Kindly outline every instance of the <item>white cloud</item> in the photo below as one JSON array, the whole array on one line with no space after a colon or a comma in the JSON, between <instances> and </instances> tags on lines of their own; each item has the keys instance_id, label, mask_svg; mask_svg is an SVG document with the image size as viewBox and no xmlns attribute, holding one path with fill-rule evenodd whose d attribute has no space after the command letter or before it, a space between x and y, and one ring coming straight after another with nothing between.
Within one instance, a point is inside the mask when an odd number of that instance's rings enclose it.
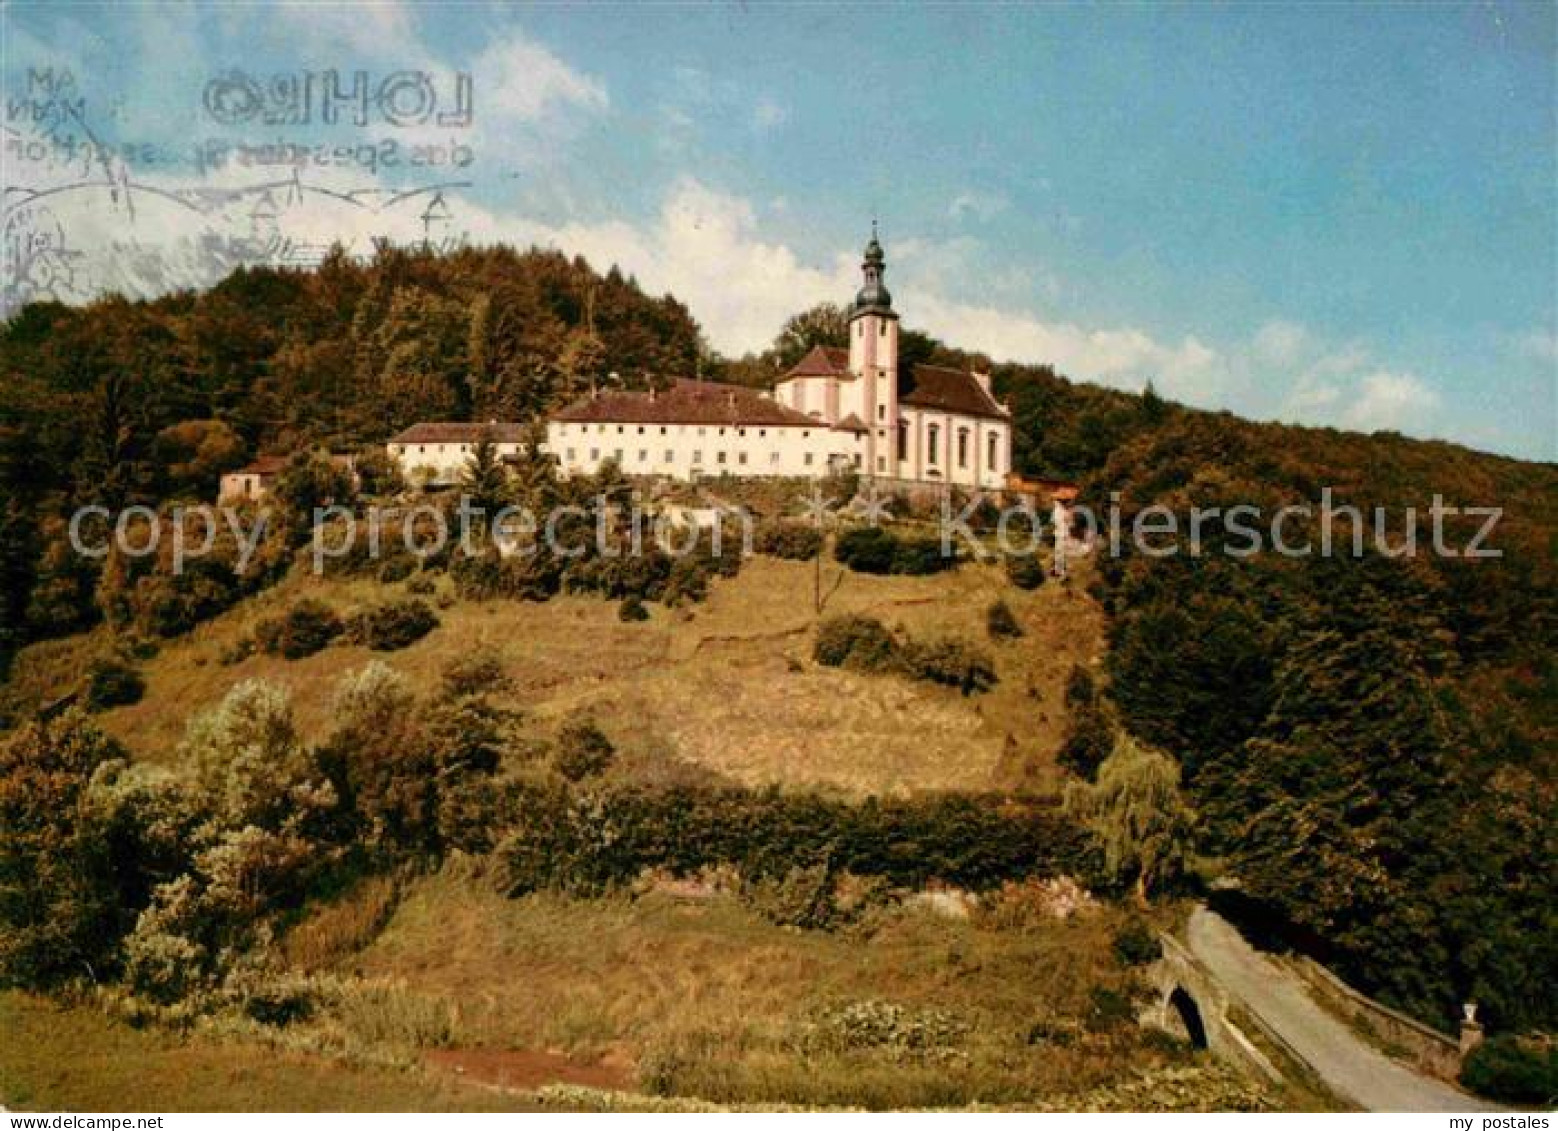
<instances>
[{"instance_id":1,"label":"white cloud","mask_svg":"<svg viewBox=\"0 0 1558 1131\"><path fill-rule=\"evenodd\" d=\"M1266 322L1258 329L1252 341L1255 357L1265 363L1283 366L1290 366L1297 363L1304 351L1313 347L1305 328L1293 322L1279 319Z\"/></svg>"},{"instance_id":2,"label":"white cloud","mask_svg":"<svg viewBox=\"0 0 1558 1131\"><path fill-rule=\"evenodd\" d=\"M513 121L533 122L554 111L571 109L597 113L605 111L609 105L608 93L602 82L571 67L551 51L519 34L513 33L504 39L489 45L477 58L472 70L482 88L482 111Z\"/></svg>"},{"instance_id":3,"label":"white cloud","mask_svg":"<svg viewBox=\"0 0 1558 1131\"><path fill-rule=\"evenodd\" d=\"M425 55L425 48L418 46L413 8L399 0L366 0L360 3L280 4L270 9L269 16L316 49L333 50L344 47L376 59L390 56L408 47L415 49L415 60ZM188 23L187 14L182 17Z\"/></svg>"},{"instance_id":4,"label":"white cloud","mask_svg":"<svg viewBox=\"0 0 1558 1131\"><path fill-rule=\"evenodd\" d=\"M1367 431L1386 429L1401 431L1416 431L1427 425L1442 403L1440 395L1414 374L1382 371L1365 374L1359 382L1352 402L1342 413L1341 420L1346 426Z\"/></svg>"},{"instance_id":5,"label":"white cloud","mask_svg":"<svg viewBox=\"0 0 1558 1131\"><path fill-rule=\"evenodd\" d=\"M789 247L760 238L754 208L744 199L712 189L694 178L686 176L672 186L657 217L643 228L620 222L555 226L519 225L525 239L582 254L602 269L613 262L632 274L651 292L669 291L689 305L715 347L728 354L766 347L788 316L818 301L836 300L851 287L852 256L840 256L830 270L804 266Z\"/></svg>"}]
</instances>

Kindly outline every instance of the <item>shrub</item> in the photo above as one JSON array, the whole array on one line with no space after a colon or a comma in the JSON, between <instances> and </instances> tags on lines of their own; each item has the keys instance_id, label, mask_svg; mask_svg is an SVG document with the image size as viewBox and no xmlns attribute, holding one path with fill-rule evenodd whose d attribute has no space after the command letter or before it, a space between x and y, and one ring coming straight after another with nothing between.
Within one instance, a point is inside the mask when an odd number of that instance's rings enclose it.
<instances>
[{"instance_id":1,"label":"shrub","mask_svg":"<svg viewBox=\"0 0 1558 1131\"><path fill-rule=\"evenodd\" d=\"M813 866L792 868L782 876L761 877L742 886L742 900L775 925L811 929L827 929L835 924L836 912L834 901L835 880L831 869L825 862Z\"/></svg>"},{"instance_id":2,"label":"shrub","mask_svg":"<svg viewBox=\"0 0 1558 1131\"><path fill-rule=\"evenodd\" d=\"M498 656L487 650L479 650L454 660L443 669L442 676L443 689L447 697L454 698L507 691L512 685Z\"/></svg>"},{"instance_id":3,"label":"shrub","mask_svg":"<svg viewBox=\"0 0 1558 1131\"><path fill-rule=\"evenodd\" d=\"M384 604L355 614L347 626L347 635L355 643L360 643L376 651L393 651L409 646L429 633L441 623L432 608L424 601L414 598Z\"/></svg>"},{"instance_id":4,"label":"shrub","mask_svg":"<svg viewBox=\"0 0 1558 1131\"><path fill-rule=\"evenodd\" d=\"M97 658L87 667L86 700L89 707L94 710L137 703L145 692L145 681L136 668L121 657L111 655Z\"/></svg>"},{"instance_id":5,"label":"shrub","mask_svg":"<svg viewBox=\"0 0 1558 1131\"><path fill-rule=\"evenodd\" d=\"M0 738L0 877L0 984L38 987L110 965L119 939L133 922L136 908L130 894L115 889L111 850L98 823L82 820L83 802L100 767L123 758L124 750L96 727L82 710L72 709L56 719L33 721ZM125 832L133 837L139 826L128 823Z\"/></svg>"},{"instance_id":6,"label":"shrub","mask_svg":"<svg viewBox=\"0 0 1558 1131\"><path fill-rule=\"evenodd\" d=\"M417 571L417 561L409 556L397 556L385 562L378 571L378 580L384 584L392 584L406 580Z\"/></svg>"},{"instance_id":7,"label":"shrub","mask_svg":"<svg viewBox=\"0 0 1558 1131\"><path fill-rule=\"evenodd\" d=\"M956 565L957 561L956 551L950 548L944 553L940 537L915 536L898 539L893 558L891 573L902 575L929 575L945 571Z\"/></svg>"},{"instance_id":8,"label":"shrub","mask_svg":"<svg viewBox=\"0 0 1558 1131\"><path fill-rule=\"evenodd\" d=\"M846 531L839 536L835 544L834 553L835 559L854 571L871 574L886 575L892 573L898 541L885 528L866 526Z\"/></svg>"},{"instance_id":9,"label":"shrub","mask_svg":"<svg viewBox=\"0 0 1558 1131\"><path fill-rule=\"evenodd\" d=\"M577 782L589 777L598 776L606 771L614 760L615 748L607 737L587 716L575 715L560 728L558 736L558 749L554 763L559 773L570 781Z\"/></svg>"},{"instance_id":10,"label":"shrub","mask_svg":"<svg viewBox=\"0 0 1558 1131\"><path fill-rule=\"evenodd\" d=\"M1048 574L1038 553L1019 555L1008 555L1005 559L1005 569L1008 580L1019 589L1032 590L1042 587Z\"/></svg>"},{"instance_id":11,"label":"shrub","mask_svg":"<svg viewBox=\"0 0 1558 1131\"><path fill-rule=\"evenodd\" d=\"M1104 1032L1125 1026L1135 1021L1135 1008L1128 993L1122 990L1101 986L1094 986L1089 992L1089 1007L1085 1022L1087 1028L1094 1032Z\"/></svg>"},{"instance_id":12,"label":"shrub","mask_svg":"<svg viewBox=\"0 0 1558 1131\"><path fill-rule=\"evenodd\" d=\"M1551 1104L1558 1095L1558 1046L1549 1040L1502 1035L1488 1040L1465 1058L1459 1081L1471 1090L1496 1100L1510 1103L1540 1105Z\"/></svg>"},{"instance_id":13,"label":"shrub","mask_svg":"<svg viewBox=\"0 0 1558 1131\"><path fill-rule=\"evenodd\" d=\"M813 652L814 659L825 666L846 668L864 672L880 672L894 667L898 661L898 644L887 628L874 618L856 615L844 615L825 620L820 624Z\"/></svg>"},{"instance_id":14,"label":"shrub","mask_svg":"<svg viewBox=\"0 0 1558 1131\"><path fill-rule=\"evenodd\" d=\"M903 651L905 663L909 671L918 678L959 689L965 696L988 690L998 681L992 662L982 651L965 642L950 638L940 640L909 644Z\"/></svg>"},{"instance_id":15,"label":"shrub","mask_svg":"<svg viewBox=\"0 0 1558 1131\"><path fill-rule=\"evenodd\" d=\"M260 650L289 659L298 659L314 654L323 649L344 631L344 626L339 614L322 602L310 598L299 602L283 615L260 622L255 628L254 639Z\"/></svg>"},{"instance_id":16,"label":"shrub","mask_svg":"<svg viewBox=\"0 0 1558 1131\"><path fill-rule=\"evenodd\" d=\"M1125 966L1140 966L1156 961L1162 954L1161 942L1148 924L1139 919L1133 919L1114 933L1111 945L1115 957Z\"/></svg>"},{"instance_id":17,"label":"shrub","mask_svg":"<svg viewBox=\"0 0 1558 1131\"><path fill-rule=\"evenodd\" d=\"M788 560L811 560L820 552L823 540L821 531L812 525L796 521L778 521L759 526L754 541L754 549L759 553Z\"/></svg>"},{"instance_id":18,"label":"shrub","mask_svg":"<svg viewBox=\"0 0 1558 1131\"><path fill-rule=\"evenodd\" d=\"M1089 701L1074 708L1057 759L1058 764L1082 778L1091 781L1114 747L1116 736L1115 725L1110 715L1101 703Z\"/></svg>"},{"instance_id":19,"label":"shrub","mask_svg":"<svg viewBox=\"0 0 1558 1131\"><path fill-rule=\"evenodd\" d=\"M1095 702L1096 696L1095 682L1092 675L1087 668L1080 664L1073 664L1067 678L1064 701L1068 709Z\"/></svg>"},{"instance_id":20,"label":"shrub","mask_svg":"<svg viewBox=\"0 0 1558 1131\"><path fill-rule=\"evenodd\" d=\"M1001 639L1008 639L1021 637L1025 634L1010 608L1004 600L997 599L987 609L987 629L992 638Z\"/></svg>"},{"instance_id":21,"label":"shrub","mask_svg":"<svg viewBox=\"0 0 1558 1131\"><path fill-rule=\"evenodd\" d=\"M834 555L837 560L856 572L880 575L929 575L951 568L957 563L956 553L944 553L940 538L920 536L898 536L883 527L866 526L847 531L840 536L835 546Z\"/></svg>"},{"instance_id":22,"label":"shrub","mask_svg":"<svg viewBox=\"0 0 1558 1131\"><path fill-rule=\"evenodd\" d=\"M641 622L649 619L649 613L642 601L637 595L629 595L620 605L618 611L619 620L625 622Z\"/></svg>"}]
</instances>

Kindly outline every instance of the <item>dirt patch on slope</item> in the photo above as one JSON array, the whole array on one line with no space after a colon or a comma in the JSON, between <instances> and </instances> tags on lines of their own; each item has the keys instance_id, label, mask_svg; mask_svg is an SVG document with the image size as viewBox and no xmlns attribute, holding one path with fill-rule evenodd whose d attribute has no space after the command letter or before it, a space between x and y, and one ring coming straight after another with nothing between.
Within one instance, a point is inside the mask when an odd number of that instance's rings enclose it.
<instances>
[{"instance_id":1,"label":"dirt patch on slope","mask_svg":"<svg viewBox=\"0 0 1558 1131\"><path fill-rule=\"evenodd\" d=\"M633 1084L633 1067L626 1057L612 1051L594 1064L579 1064L560 1053L530 1050L464 1049L447 1049L428 1052L425 1059L430 1066L454 1073L477 1082L507 1089L528 1090L559 1083L609 1090L630 1090Z\"/></svg>"}]
</instances>

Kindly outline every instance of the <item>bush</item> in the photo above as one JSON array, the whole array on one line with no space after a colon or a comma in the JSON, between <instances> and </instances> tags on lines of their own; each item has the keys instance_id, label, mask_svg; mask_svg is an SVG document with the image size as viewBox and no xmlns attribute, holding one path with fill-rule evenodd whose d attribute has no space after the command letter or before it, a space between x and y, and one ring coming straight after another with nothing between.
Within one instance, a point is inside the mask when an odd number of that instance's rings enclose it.
<instances>
[{"instance_id":1,"label":"bush","mask_svg":"<svg viewBox=\"0 0 1558 1131\"><path fill-rule=\"evenodd\" d=\"M844 615L825 620L820 624L813 652L814 659L825 666L840 667L863 672L880 672L893 668L898 663L898 644L887 628L875 618L856 615Z\"/></svg>"},{"instance_id":2,"label":"bush","mask_svg":"<svg viewBox=\"0 0 1558 1131\"><path fill-rule=\"evenodd\" d=\"M919 576L936 574L952 568L958 563L955 549L949 547L948 552L944 552L940 537L918 537L898 538L891 570L893 574Z\"/></svg>"},{"instance_id":3,"label":"bush","mask_svg":"<svg viewBox=\"0 0 1558 1131\"><path fill-rule=\"evenodd\" d=\"M1472 1091L1499 1101L1518 1104L1549 1105L1558 1097L1558 1046L1549 1040L1502 1035L1488 1040L1465 1058L1459 1081Z\"/></svg>"},{"instance_id":4,"label":"bush","mask_svg":"<svg viewBox=\"0 0 1558 1131\"><path fill-rule=\"evenodd\" d=\"M837 560L856 572L880 575L929 575L952 568L957 562L956 553L944 553L940 538L919 536L898 536L883 527L866 526L847 531L840 536L835 546L834 555Z\"/></svg>"},{"instance_id":5,"label":"bush","mask_svg":"<svg viewBox=\"0 0 1558 1131\"><path fill-rule=\"evenodd\" d=\"M1101 702L1087 701L1075 707L1068 724L1067 731L1057 758L1058 764L1082 778L1091 781L1114 747L1116 736L1115 723Z\"/></svg>"},{"instance_id":6,"label":"bush","mask_svg":"<svg viewBox=\"0 0 1558 1131\"><path fill-rule=\"evenodd\" d=\"M438 617L425 601L413 598L384 604L355 614L347 626L347 635L355 643L362 644L376 651L393 651L409 646L426 635L440 624Z\"/></svg>"},{"instance_id":7,"label":"bush","mask_svg":"<svg viewBox=\"0 0 1558 1131\"><path fill-rule=\"evenodd\" d=\"M264 652L281 655L284 659L298 659L320 652L344 631L344 625L338 613L322 602L310 598L299 602L282 616L261 621L254 630L255 644Z\"/></svg>"},{"instance_id":8,"label":"bush","mask_svg":"<svg viewBox=\"0 0 1558 1131\"><path fill-rule=\"evenodd\" d=\"M511 689L512 684L504 669L501 659L490 651L479 650L454 660L445 667L442 673L442 682L445 695L451 699L506 691Z\"/></svg>"},{"instance_id":9,"label":"bush","mask_svg":"<svg viewBox=\"0 0 1558 1131\"><path fill-rule=\"evenodd\" d=\"M903 650L904 660L909 671L918 678L959 689L964 696L988 690L998 681L992 662L982 651L962 641L947 638L923 643L912 643Z\"/></svg>"},{"instance_id":10,"label":"bush","mask_svg":"<svg viewBox=\"0 0 1558 1131\"><path fill-rule=\"evenodd\" d=\"M378 580L384 584L392 584L403 581L411 577L417 570L417 561L408 555L394 557L385 562L378 571Z\"/></svg>"},{"instance_id":11,"label":"bush","mask_svg":"<svg viewBox=\"0 0 1558 1131\"><path fill-rule=\"evenodd\" d=\"M1129 994L1125 991L1102 986L1094 986L1089 992L1089 1006L1085 1021L1086 1027L1093 1032L1106 1032L1135 1022L1136 1011Z\"/></svg>"},{"instance_id":12,"label":"bush","mask_svg":"<svg viewBox=\"0 0 1558 1131\"><path fill-rule=\"evenodd\" d=\"M1142 966L1157 960L1162 954L1161 942L1148 924L1138 919L1134 919L1115 932L1111 945L1114 955L1124 966Z\"/></svg>"},{"instance_id":13,"label":"bush","mask_svg":"<svg viewBox=\"0 0 1558 1131\"><path fill-rule=\"evenodd\" d=\"M1080 664L1073 664L1068 676L1064 696L1066 707L1074 709L1080 706L1094 704L1096 697L1096 686L1092 675L1088 669Z\"/></svg>"},{"instance_id":14,"label":"bush","mask_svg":"<svg viewBox=\"0 0 1558 1131\"><path fill-rule=\"evenodd\" d=\"M743 885L742 900L774 925L823 930L835 925L834 887L835 883L832 871L825 862L813 866L792 868L782 876L763 877Z\"/></svg>"},{"instance_id":15,"label":"bush","mask_svg":"<svg viewBox=\"0 0 1558 1131\"><path fill-rule=\"evenodd\" d=\"M787 560L809 560L817 556L821 549L823 538L820 530L806 523L794 521L779 521L759 526L754 541L754 548L756 552Z\"/></svg>"},{"instance_id":16,"label":"bush","mask_svg":"<svg viewBox=\"0 0 1558 1131\"><path fill-rule=\"evenodd\" d=\"M1005 559L1005 569L1008 580L1019 589L1028 590L1035 590L1043 585L1047 576L1047 571L1038 553L1019 555L1008 555Z\"/></svg>"},{"instance_id":17,"label":"bush","mask_svg":"<svg viewBox=\"0 0 1558 1131\"><path fill-rule=\"evenodd\" d=\"M635 595L629 595L620 605L618 611L619 620L623 622L641 622L647 620L650 614L639 597Z\"/></svg>"},{"instance_id":18,"label":"bush","mask_svg":"<svg viewBox=\"0 0 1558 1131\"><path fill-rule=\"evenodd\" d=\"M992 638L1001 639L1019 638L1025 634L1012 611L1005 601L998 599L990 605L987 611L987 629Z\"/></svg>"},{"instance_id":19,"label":"bush","mask_svg":"<svg viewBox=\"0 0 1558 1131\"><path fill-rule=\"evenodd\" d=\"M90 709L97 710L139 702L145 691L145 680L134 666L117 656L103 656L92 661L87 670L86 700Z\"/></svg>"},{"instance_id":20,"label":"bush","mask_svg":"<svg viewBox=\"0 0 1558 1131\"><path fill-rule=\"evenodd\" d=\"M867 526L853 529L840 534L835 544L834 558L854 571L871 574L886 575L892 573L898 540L885 528Z\"/></svg>"},{"instance_id":21,"label":"bush","mask_svg":"<svg viewBox=\"0 0 1558 1131\"><path fill-rule=\"evenodd\" d=\"M575 782L604 773L614 761L615 748L607 737L588 717L576 715L564 724L558 733L558 749L554 764L559 773L570 781Z\"/></svg>"}]
</instances>

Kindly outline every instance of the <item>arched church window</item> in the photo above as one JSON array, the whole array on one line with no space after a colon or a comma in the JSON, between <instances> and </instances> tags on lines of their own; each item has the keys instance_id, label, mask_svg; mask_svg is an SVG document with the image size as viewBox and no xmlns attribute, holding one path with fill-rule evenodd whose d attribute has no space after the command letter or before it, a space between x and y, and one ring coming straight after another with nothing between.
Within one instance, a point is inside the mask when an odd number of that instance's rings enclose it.
<instances>
[{"instance_id":1,"label":"arched church window","mask_svg":"<svg viewBox=\"0 0 1558 1131\"><path fill-rule=\"evenodd\" d=\"M927 462L931 464L937 463L939 459L939 426L931 423L927 428Z\"/></svg>"}]
</instances>

